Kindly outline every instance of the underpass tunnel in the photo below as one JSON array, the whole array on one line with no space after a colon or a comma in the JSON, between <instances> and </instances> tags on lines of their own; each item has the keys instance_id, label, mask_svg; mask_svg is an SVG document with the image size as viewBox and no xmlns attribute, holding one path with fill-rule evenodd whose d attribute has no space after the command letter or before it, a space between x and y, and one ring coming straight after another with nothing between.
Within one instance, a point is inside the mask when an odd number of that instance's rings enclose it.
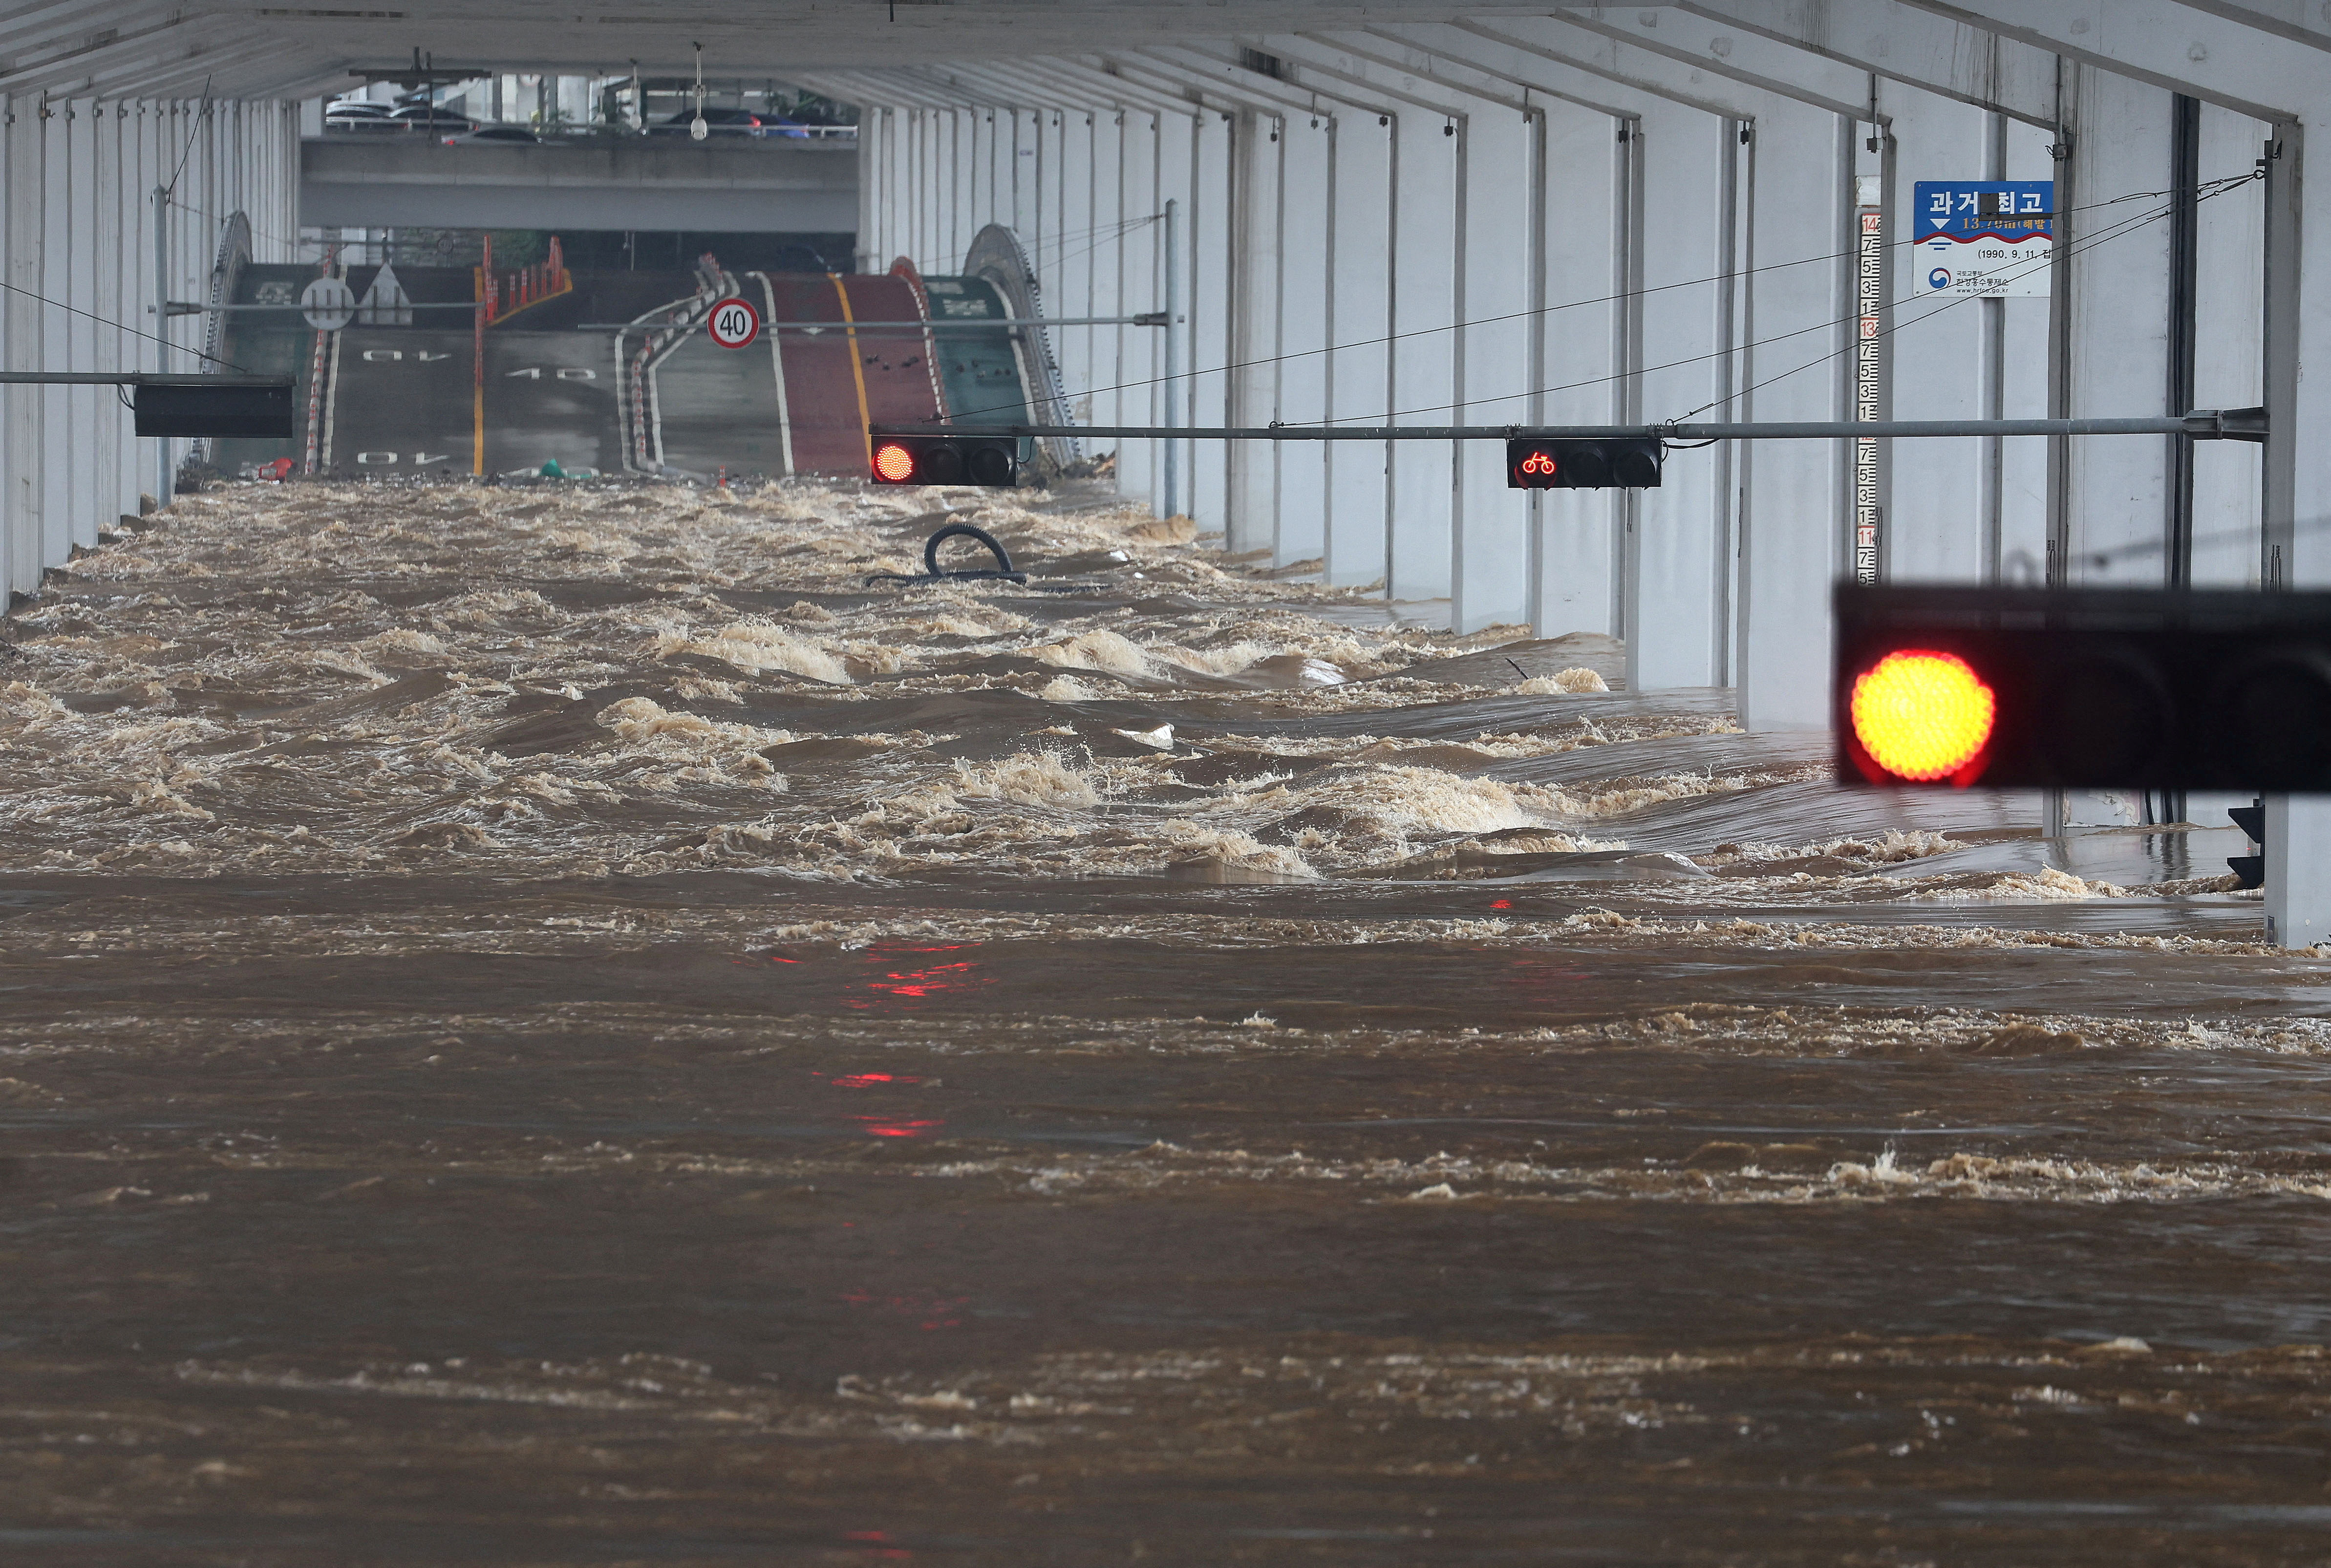
<instances>
[{"instance_id":1,"label":"underpass tunnel","mask_svg":"<svg viewBox=\"0 0 2331 1568\"><path fill-rule=\"evenodd\" d=\"M709 254L692 273L564 269L554 290L479 325L481 268L328 262L357 302L349 325L327 332L309 326L298 303L319 268L276 263L241 266L219 341L223 356L260 372L292 374L301 429L291 440L222 439L211 443L206 461L228 475L283 464L300 475L390 478L539 471L680 477L863 477L870 424L946 420L974 426L1018 424L1055 402L1042 329L1023 325L1030 291L1013 288L1013 266L975 254L989 272L924 275L904 258L887 274L727 271ZM705 331L706 306L733 294L761 314L761 334L740 350L719 347ZM403 303L384 309L372 301L385 290ZM987 241L989 252L1012 249L1007 237Z\"/></svg>"}]
</instances>

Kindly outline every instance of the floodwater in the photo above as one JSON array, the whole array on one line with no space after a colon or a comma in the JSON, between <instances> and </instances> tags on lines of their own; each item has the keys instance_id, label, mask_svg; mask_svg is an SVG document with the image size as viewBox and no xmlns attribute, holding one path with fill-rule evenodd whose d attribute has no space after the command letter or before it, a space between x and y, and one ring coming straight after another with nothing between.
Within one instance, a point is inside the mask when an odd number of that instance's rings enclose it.
<instances>
[{"instance_id":1,"label":"floodwater","mask_svg":"<svg viewBox=\"0 0 2331 1568\"><path fill-rule=\"evenodd\" d=\"M1739 735L1725 692L1625 693L1608 640L1425 631L1359 594L1273 579L1166 523L1076 493L861 492L794 484L754 490L230 486L85 558L14 618L1 670L0 1560L76 1563L2260 1563L2331 1558L2330 960L2260 946L2259 906L2217 876L2235 833L2132 829L2043 843L2028 799L1839 791L1819 739ZM1003 534L1035 582L869 588L950 514Z\"/></svg>"}]
</instances>

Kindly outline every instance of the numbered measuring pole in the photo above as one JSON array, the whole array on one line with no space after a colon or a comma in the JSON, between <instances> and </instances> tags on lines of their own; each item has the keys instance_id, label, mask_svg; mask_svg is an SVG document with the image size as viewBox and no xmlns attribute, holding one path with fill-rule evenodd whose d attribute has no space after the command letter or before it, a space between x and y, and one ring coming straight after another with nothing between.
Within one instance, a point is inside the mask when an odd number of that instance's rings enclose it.
<instances>
[{"instance_id":1,"label":"numbered measuring pole","mask_svg":"<svg viewBox=\"0 0 2331 1568\"><path fill-rule=\"evenodd\" d=\"M713 307L707 320L707 331L715 344L725 348L743 348L756 341L762 329L761 316L753 305L743 298L730 297L719 301Z\"/></svg>"}]
</instances>

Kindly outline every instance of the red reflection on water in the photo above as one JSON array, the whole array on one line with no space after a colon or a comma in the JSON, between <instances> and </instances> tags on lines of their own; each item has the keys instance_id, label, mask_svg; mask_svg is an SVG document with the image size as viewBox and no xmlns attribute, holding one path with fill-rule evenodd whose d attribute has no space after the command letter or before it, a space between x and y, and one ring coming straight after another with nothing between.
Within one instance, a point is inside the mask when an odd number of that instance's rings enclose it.
<instances>
[{"instance_id":1,"label":"red reflection on water","mask_svg":"<svg viewBox=\"0 0 2331 1568\"><path fill-rule=\"evenodd\" d=\"M866 1129L871 1135L884 1137L912 1138L930 1136L932 1130L944 1126L944 1119L924 1120L894 1120L861 1116L852 1117L866 1125Z\"/></svg>"},{"instance_id":2,"label":"red reflection on water","mask_svg":"<svg viewBox=\"0 0 2331 1568\"><path fill-rule=\"evenodd\" d=\"M847 1305L899 1314L918 1319L917 1326L919 1331L931 1332L961 1326L960 1311L969 1299L968 1296L947 1297L908 1295L880 1295L863 1288L842 1294L839 1299Z\"/></svg>"},{"instance_id":3,"label":"red reflection on water","mask_svg":"<svg viewBox=\"0 0 2331 1568\"><path fill-rule=\"evenodd\" d=\"M833 1077L830 1081L834 1087L850 1088L864 1088L887 1083L916 1084L921 1081L920 1077L883 1073L862 1073Z\"/></svg>"},{"instance_id":4,"label":"red reflection on water","mask_svg":"<svg viewBox=\"0 0 2331 1568\"><path fill-rule=\"evenodd\" d=\"M876 1000L845 1000L845 1005L859 1010L876 1009L910 1011L917 1003L945 993L971 990L994 984L996 976L979 974L981 965L974 959L885 972L880 977L861 982L864 989L876 993ZM878 959L894 955L940 954L969 950L973 945L960 944L932 946L886 946L868 950Z\"/></svg>"},{"instance_id":5,"label":"red reflection on water","mask_svg":"<svg viewBox=\"0 0 2331 1568\"><path fill-rule=\"evenodd\" d=\"M854 1554L861 1557L871 1557L883 1560L897 1560L911 1558L912 1554L905 1549L891 1545L880 1545L894 1540L889 1532L878 1530L845 1532L842 1538L850 1542L877 1544L880 1548L871 1552L861 1552Z\"/></svg>"},{"instance_id":6,"label":"red reflection on water","mask_svg":"<svg viewBox=\"0 0 2331 1568\"><path fill-rule=\"evenodd\" d=\"M1489 907L1494 909L1510 909L1513 906L1510 899L1499 899L1492 902Z\"/></svg>"}]
</instances>

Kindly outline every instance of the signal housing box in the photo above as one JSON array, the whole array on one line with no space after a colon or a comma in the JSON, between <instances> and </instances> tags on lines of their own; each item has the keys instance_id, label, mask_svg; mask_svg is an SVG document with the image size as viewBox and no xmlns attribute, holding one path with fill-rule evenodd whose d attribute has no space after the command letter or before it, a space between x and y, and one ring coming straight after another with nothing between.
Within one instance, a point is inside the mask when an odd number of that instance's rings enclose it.
<instances>
[{"instance_id":1,"label":"signal housing box","mask_svg":"<svg viewBox=\"0 0 2331 1568\"><path fill-rule=\"evenodd\" d=\"M292 385L287 376L281 385L136 384L132 392L135 435L141 437L185 437L290 439L297 435Z\"/></svg>"},{"instance_id":2,"label":"signal housing box","mask_svg":"<svg viewBox=\"0 0 2331 1568\"><path fill-rule=\"evenodd\" d=\"M1657 488L1662 482L1664 450L1661 441L1652 437L1604 437L1585 439L1514 438L1508 441L1508 481L1509 489L1606 488Z\"/></svg>"},{"instance_id":3,"label":"signal housing box","mask_svg":"<svg viewBox=\"0 0 2331 1568\"><path fill-rule=\"evenodd\" d=\"M965 436L887 436L875 439L871 478L879 484L968 484L1008 489L1017 485L1022 442L1016 437ZM911 468L901 476L885 472L885 453L902 450L911 460Z\"/></svg>"},{"instance_id":4,"label":"signal housing box","mask_svg":"<svg viewBox=\"0 0 2331 1568\"><path fill-rule=\"evenodd\" d=\"M2331 592L1868 586L1846 582L1835 589L1836 636L1832 702L1839 777L1842 783L1910 787L1876 764L1856 737L1851 708L1855 681L1890 651L1929 651L1963 658L1996 695L1995 723L1984 759L1955 782L1988 787L2102 787L2308 793L2331 791Z\"/></svg>"}]
</instances>

